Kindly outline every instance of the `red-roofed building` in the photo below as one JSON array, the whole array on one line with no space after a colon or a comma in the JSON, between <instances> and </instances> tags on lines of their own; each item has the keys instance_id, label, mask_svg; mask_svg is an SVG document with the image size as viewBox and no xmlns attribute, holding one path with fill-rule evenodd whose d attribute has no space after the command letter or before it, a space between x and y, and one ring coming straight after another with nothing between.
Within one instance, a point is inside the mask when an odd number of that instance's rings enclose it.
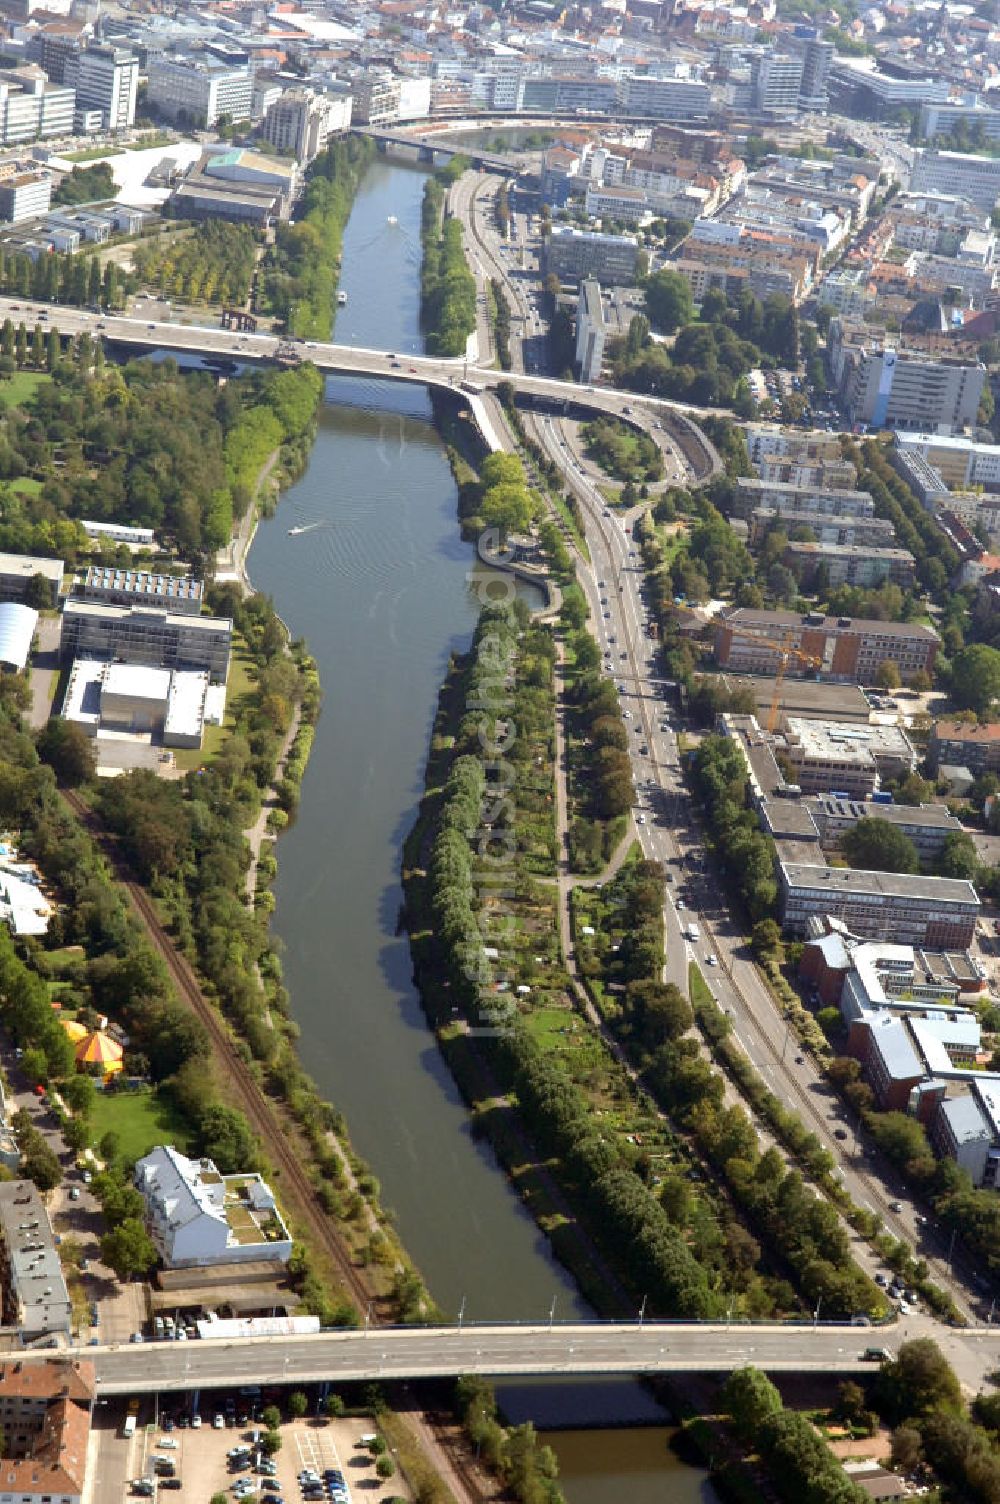
<instances>
[{"instance_id":1,"label":"red-roofed building","mask_svg":"<svg viewBox=\"0 0 1000 1504\"><path fill-rule=\"evenodd\" d=\"M79 1504L83 1494L94 1391L94 1371L91 1363L46 1362L14 1362L0 1366L0 1431L3 1435L5 1456L0 1461L0 1499L21 1504Z\"/></svg>"}]
</instances>

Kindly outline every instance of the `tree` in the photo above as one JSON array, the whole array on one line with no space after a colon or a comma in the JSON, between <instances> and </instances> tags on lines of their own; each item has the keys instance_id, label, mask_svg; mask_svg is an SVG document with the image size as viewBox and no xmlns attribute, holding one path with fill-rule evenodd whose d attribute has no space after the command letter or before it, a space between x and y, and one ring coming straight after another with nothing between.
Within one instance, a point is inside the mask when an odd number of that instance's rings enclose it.
<instances>
[{"instance_id":1,"label":"tree","mask_svg":"<svg viewBox=\"0 0 1000 1504\"><path fill-rule=\"evenodd\" d=\"M277 1430L281 1423L281 1417L280 1410L275 1405L271 1405L264 1408L261 1417L262 1422L265 1428L269 1430Z\"/></svg>"},{"instance_id":2,"label":"tree","mask_svg":"<svg viewBox=\"0 0 1000 1504\"><path fill-rule=\"evenodd\" d=\"M100 1138L98 1148L101 1159L107 1164L112 1164L119 1156L121 1144L120 1135L111 1129Z\"/></svg>"},{"instance_id":3,"label":"tree","mask_svg":"<svg viewBox=\"0 0 1000 1504\"><path fill-rule=\"evenodd\" d=\"M384 1454L378 1457L376 1464L376 1472L379 1478L383 1480L388 1480L394 1476L396 1469L393 1459L388 1454Z\"/></svg>"},{"instance_id":4,"label":"tree","mask_svg":"<svg viewBox=\"0 0 1000 1504\"><path fill-rule=\"evenodd\" d=\"M957 707L974 710L979 716L987 713L994 700L1000 697L1000 650L981 643L974 643L960 650L953 658L951 672L951 697Z\"/></svg>"},{"instance_id":5,"label":"tree","mask_svg":"<svg viewBox=\"0 0 1000 1504\"><path fill-rule=\"evenodd\" d=\"M915 1426L899 1426L893 1433L891 1441L891 1463L894 1468L906 1474L914 1472L922 1460L922 1440L920 1432Z\"/></svg>"},{"instance_id":6,"label":"tree","mask_svg":"<svg viewBox=\"0 0 1000 1504\"><path fill-rule=\"evenodd\" d=\"M100 1244L102 1261L121 1279L146 1274L157 1262L157 1251L140 1220L129 1218L103 1236Z\"/></svg>"},{"instance_id":7,"label":"tree","mask_svg":"<svg viewBox=\"0 0 1000 1504\"><path fill-rule=\"evenodd\" d=\"M308 1400L306 1395L303 1391L295 1390L288 1397L288 1412L291 1417L297 1419L303 1418L308 1410Z\"/></svg>"},{"instance_id":8,"label":"tree","mask_svg":"<svg viewBox=\"0 0 1000 1504\"><path fill-rule=\"evenodd\" d=\"M38 752L43 762L51 766L59 782L69 787L78 787L93 777L95 766L93 743L77 724L54 716L49 720L37 739Z\"/></svg>"},{"instance_id":9,"label":"tree","mask_svg":"<svg viewBox=\"0 0 1000 1504\"><path fill-rule=\"evenodd\" d=\"M761 919L753 927L751 941L754 952L760 958L775 956L781 950L781 934L780 927L774 919Z\"/></svg>"},{"instance_id":10,"label":"tree","mask_svg":"<svg viewBox=\"0 0 1000 1504\"><path fill-rule=\"evenodd\" d=\"M324 1408L327 1416L332 1419L342 1417L346 1412L346 1406L342 1396L335 1392L328 1395L326 1399Z\"/></svg>"},{"instance_id":11,"label":"tree","mask_svg":"<svg viewBox=\"0 0 1000 1504\"><path fill-rule=\"evenodd\" d=\"M61 1089L62 1095L71 1109L82 1117L88 1117L92 1109L96 1092L95 1084L89 1077L77 1074L71 1077Z\"/></svg>"},{"instance_id":12,"label":"tree","mask_svg":"<svg viewBox=\"0 0 1000 1504\"><path fill-rule=\"evenodd\" d=\"M281 1450L282 1444L282 1438L280 1432L275 1429L268 1429L265 1433L261 1443L262 1448L266 1455L270 1456L274 1456Z\"/></svg>"},{"instance_id":13,"label":"tree","mask_svg":"<svg viewBox=\"0 0 1000 1504\"><path fill-rule=\"evenodd\" d=\"M49 1145L40 1134L36 1134L23 1151L20 1168L23 1175L32 1181L42 1191L54 1189L60 1182L62 1175L59 1159Z\"/></svg>"},{"instance_id":14,"label":"tree","mask_svg":"<svg viewBox=\"0 0 1000 1504\"><path fill-rule=\"evenodd\" d=\"M841 849L853 868L872 871L903 873L916 873L919 869L918 855L912 841L901 831L886 820L875 817L863 817L841 837Z\"/></svg>"},{"instance_id":15,"label":"tree","mask_svg":"<svg viewBox=\"0 0 1000 1504\"><path fill-rule=\"evenodd\" d=\"M961 1389L957 1378L937 1344L929 1338L922 1338L901 1345L895 1360L884 1365L879 1378L879 1391L885 1408L891 1417L902 1419L909 1417L923 1417L934 1411L949 1411L959 1415L962 1408Z\"/></svg>"},{"instance_id":16,"label":"tree","mask_svg":"<svg viewBox=\"0 0 1000 1504\"><path fill-rule=\"evenodd\" d=\"M779 1414L783 1408L780 1393L764 1373L753 1367L744 1367L733 1372L726 1381L722 1391L722 1402L740 1435L749 1440L754 1437L761 1424L769 1417Z\"/></svg>"},{"instance_id":17,"label":"tree","mask_svg":"<svg viewBox=\"0 0 1000 1504\"><path fill-rule=\"evenodd\" d=\"M953 831L948 833L942 845L937 864L938 871L942 877L963 879L973 882L978 878L980 865L974 839L964 831Z\"/></svg>"},{"instance_id":18,"label":"tree","mask_svg":"<svg viewBox=\"0 0 1000 1504\"><path fill-rule=\"evenodd\" d=\"M650 277L646 285L646 311L654 328L665 333L670 333L692 321L694 308L690 287L685 278L678 273L670 270L662 270Z\"/></svg>"},{"instance_id":19,"label":"tree","mask_svg":"<svg viewBox=\"0 0 1000 1504\"><path fill-rule=\"evenodd\" d=\"M898 665L894 660L886 659L879 664L876 670L876 684L882 689L891 691L899 688L902 682Z\"/></svg>"},{"instance_id":20,"label":"tree","mask_svg":"<svg viewBox=\"0 0 1000 1504\"><path fill-rule=\"evenodd\" d=\"M47 610L53 606L53 590L49 581L41 572L33 574L27 583L24 599L26 604L37 610Z\"/></svg>"}]
</instances>

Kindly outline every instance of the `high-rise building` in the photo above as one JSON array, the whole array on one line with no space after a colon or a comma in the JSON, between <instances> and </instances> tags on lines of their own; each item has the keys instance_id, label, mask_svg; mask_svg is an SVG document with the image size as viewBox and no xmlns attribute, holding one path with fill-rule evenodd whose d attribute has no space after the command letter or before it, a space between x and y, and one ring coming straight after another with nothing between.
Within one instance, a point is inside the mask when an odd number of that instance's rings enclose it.
<instances>
[{"instance_id":1,"label":"high-rise building","mask_svg":"<svg viewBox=\"0 0 1000 1504\"><path fill-rule=\"evenodd\" d=\"M0 183L0 221L13 223L47 213L51 205L52 180L48 172L39 171L21 173Z\"/></svg>"},{"instance_id":2,"label":"high-rise building","mask_svg":"<svg viewBox=\"0 0 1000 1504\"><path fill-rule=\"evenodd\" d=\"M828 104L827 82L835 53L834 43L815 36L807 42L803 55L803 66L799 94L799 107L805 110L824 111Z\"/></svg>"},{"instance_id":3,"label":"high-rise building","mask_svg":"<svg viewBox=\"0 0 1000 1504\"><path fill-rule=\"evenodd\" d=\"M633 237L583 231L570 226L554 225L545 246L546 270L563 280L577 282L588 277L596 278L604 285L627 285L635 280L639 245Z\"/></svg>"},{"instance_id":4,"label":"high-rise building","mask_svg":"<svg viewBox=\"0 0 1000 1504\"><path fill-rule=\"evenodd\" d=\"M986 377L984 365L947 356L930 357L914 352L897 350L876 339L865 329L850 329L838 317L831 322L828 346L831 369L838 384L850 423L880 429L888 427L926 432L955 433L975 424Z\"/></svg>"},{"instance_id":5,"label":"high-rise building","mask_svg":"<svg viewBox=\"0 0 1000 1504\"><path fill-rule=\"evenodd\" d=\"M804 70L804 60L802 56L777 53L766 53L754 58L752 73L753 101L755 110L770 115L794 115L798 109Z\"/></svg>"},{"instance_id":6,"label":"high-rise building","mask_svg":"<svg viewBox=\"0 0 1000 1504\"><path fill-rule=\"evenodd\" d=\"M374 125L391 123L397 120L399 116L401 89L400 80L387 70L380 70L367 73L352 82L353 110L353 120L363 124Z\"/></svg>"},{"instance_id":7,"label":"high-rise building","mask_svg":"<svg viewBox=\"0 0 1000 1504\"><path fill-rule=\"evenodd\" d=\"M575 355L581 381L590 385L600 377L605 343L605 321L600 285L595 279L585 279L580 286L577 306Z\"/></svg>"},{"instance_id":8,"label":"high-rise building","mask_svg":"<svg viewBox=\"0 0 1000 1504\"><path fill-rule=\"evenodd\" d=\"M287 89L271 106L264 117L263 136L279 152L293 154L301 165L305 165L325 149L330 135L350 128L352 101L350 96L330 97L316 94L309 88Z\"/></svg>"},{"instance_id":9,"label":"high-rise building","mask_svg":"<svg viewBox=\"0 0 1000 1504\"><path fill-rule=\"evenodd\" d=\"M920 148L914 152L914 164L910 180L910 190L915 193L925 191L959 196L988 211L992 210L1000 193L1000 160L994 157Z\"/></svg>"},{"instance_id":10,"label":"high-rise building","mask_svg":"<svg viewBox=\"0 0 1000 1504\"><path fill-rule=\"evenodd\" d=\"M114 46L94 44L65 59L64 82L75 90L77 105L85 109L101 110L103 127L113 131L128 129L134 124L138 83L139 64L137 56L127 49Z\"/></svg>"}]
</instances>

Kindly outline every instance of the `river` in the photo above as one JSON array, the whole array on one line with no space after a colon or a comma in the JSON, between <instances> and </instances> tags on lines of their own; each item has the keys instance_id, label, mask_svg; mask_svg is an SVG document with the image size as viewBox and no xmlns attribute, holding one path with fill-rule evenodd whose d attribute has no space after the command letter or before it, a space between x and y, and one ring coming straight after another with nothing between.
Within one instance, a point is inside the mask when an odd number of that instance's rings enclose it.
<instances>
[{"instance_id":1,"label":"river","mask_svg":"<svg viewBox=\"0 0 1000 1504\"><path fill-rule=\"evenodd\" d=\"M254 587L269 592L294 635L304 635L318 663L325 698L295 824L280 841L274 931L281 942L303 1061L325 1095L345 1113L353 1142L380 1179L384 1204L393 1210L404 1242L443 1309L456 1312L464 1299L467 1319L547 1318L555 1298L557 1316L586 1315L587 1308L498 1169L488 1148L472 1140L465 1109L432 1039L412 983L407 940L398 933L400 848L417 810L434 708L450 653L467 646L478 608L467 578L474 559L457 526L455 487L424 391L389 382L330 378L308 469L282 500L276 519L260 526L248 560ZM419 221L423 174L378 160L360 188L346 232L341 286L349 298L335 325L338 340L405 353L423 349L418 320ZM630 1479L627 1497L639 1504L666 1497L687 1504L702 1498L700 1477L663 1452L662 1464L645 1472L649 1494ZM622 1432L606 1432L604 1457L613 1465ZM595 1495L568 1481L570 1504L587 1504ZM292 525L310 530L290 537Z\"/></svg>"}]
</instances>

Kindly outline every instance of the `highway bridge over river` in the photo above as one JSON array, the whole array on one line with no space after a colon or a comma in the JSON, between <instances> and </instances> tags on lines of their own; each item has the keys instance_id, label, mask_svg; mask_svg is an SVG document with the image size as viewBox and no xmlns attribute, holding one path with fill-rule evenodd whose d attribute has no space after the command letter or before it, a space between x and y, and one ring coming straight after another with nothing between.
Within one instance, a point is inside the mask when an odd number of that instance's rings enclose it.
<instances>
[{"instance_id":1,"label":"highway bridge over river","mask_svg":"<svg viewBox=\"0 0 1000 1504\"><path fill-rule=\"evenodd\" d=\"M259 1384L297 1384L322 1381L413 1380L475 1373L491 1377L596 1376L689 1372L725 1373L749 1363L771 1372L872 1373L876 1362L863 1356L866 1348L897 1349L903 1333L843 1325L767 1325L663 1323L626 1323L461 1326L332 1330L304 1336L206 1340L75 1348L59 1354L93 1362L100 1396ZM984 1371L1000 1359L1000 1341L979 1333ZM56 1356L51 1349L18 1352L18 1360L28 1362ZM966 1343L977 1338L961 1333Z\"/></svg>"},{"instance_id":2,"label":"highway bridge over river","mask_svg":"<svg viewBox=\"0 0 1000 1504\"><path fill-rule=\"evenodd\" d=\"M279 336L97 313L80 308L0 297L0 321L8 317L31 328L37 322L68 337L84 332L138 354L162 350L195 356L214 362L277 363L308 359L324 374L374 377L456 391L495 388L500 381L510 382L522 401L585 417L597 413L621 417L648 431L659 421L683 451L697 480L705 478L721 469L717 454L695 420L702 415L725 415L722 410L701 408L609 388L594 388L523 372L501 372L456 358L400 354L326 342L289 342Z\"/></svg>"}]
</instances>

